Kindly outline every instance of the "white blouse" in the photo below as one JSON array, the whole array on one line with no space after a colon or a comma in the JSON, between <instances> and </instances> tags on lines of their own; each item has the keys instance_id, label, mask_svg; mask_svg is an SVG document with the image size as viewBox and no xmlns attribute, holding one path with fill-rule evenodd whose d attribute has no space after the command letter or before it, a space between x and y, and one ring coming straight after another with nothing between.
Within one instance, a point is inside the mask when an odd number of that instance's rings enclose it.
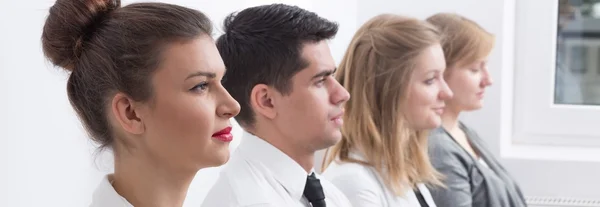
<instances>
[{"instance_id":1,"label":"white blouse","mask_svg":"<svg viewBox=\"0 0 600 207\"><path fill-rule=\"evenodd\" d=\"M408 189L402 196L395 195L392 191L387 188L382 179L373 168L355 163L342 163L336 160L329 165L325 170L322 175L342 191L350 201L352 206L367 207L421 207L416 195L412 189ZM418 188L429 207L436 207L436 206L427 187L423 184L417 184ZM361 157L354 154L353 158L362 160Z\"/></svg>"},{"instance_id":2,"label":"white blouse","mask_svg":"<svg viewBox=\"0 0 600 207\"><path fill-rule=\"evenodd\" d=\"M134 207L127 200L118 194L112 185L112 175L106 175L102 180L94 192L92 200L90 207Z\"/></svg>"}]
</instances>

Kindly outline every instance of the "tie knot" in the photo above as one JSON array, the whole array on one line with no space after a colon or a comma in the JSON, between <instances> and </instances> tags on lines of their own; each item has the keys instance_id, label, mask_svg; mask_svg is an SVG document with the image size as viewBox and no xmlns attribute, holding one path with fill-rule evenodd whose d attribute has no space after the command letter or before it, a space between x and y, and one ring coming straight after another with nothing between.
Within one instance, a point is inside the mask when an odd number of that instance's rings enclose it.
<instances>
[{"instance_id":1,"label":"tie knot","mask_svg":"<svg viewBox=\"0 0 600 207\"><path fill-rule=\"evenodd\" d=\"M314 171L312 174L307 177L307 180L304 191L304 195L314 207L325 207L325 196L319 179L315 176Z\"/></svg>"}]
</instances>

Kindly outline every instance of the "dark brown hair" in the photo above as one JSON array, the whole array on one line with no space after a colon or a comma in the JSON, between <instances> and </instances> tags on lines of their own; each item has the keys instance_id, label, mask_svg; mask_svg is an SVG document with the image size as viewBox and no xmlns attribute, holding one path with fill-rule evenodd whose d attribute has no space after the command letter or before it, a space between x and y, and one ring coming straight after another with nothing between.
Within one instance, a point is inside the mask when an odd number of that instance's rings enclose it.
<instances>
[{"instance_id":1,"label":"dark brown hair","mask_svg":"<svg viewBox=\"0 0 600 207\"><path fill-rule=\"evenodd\" d=\"M186 41L206 35L210 36L212 32L212 25L209 19L199 11L175 5L160 3L135 3L121 8L121 0L57 0L50 10L43 29L42 40L44 54L54 65L59 66L71 72L67 85L68 98L92 139L104 148L114 143L113 133L108 122L108 113L110 97L120 91L136 101L149 101L152 96L151 77L160 62L161 52L166 45L175 41Z\"/></svg>"},{"instance_id":2,"label":"dark brown hair","mask_svg":"<svg viewBox=\"0 0 600 207\"><path fill-rule=\"evenodd\" d=\"M224 34L218 38L216 43L227 70L224 79L223 85L228 91L239 103L242 111L234 118L244 127L251 127L254 123L254 113L250 105L250 93L256 84L265 84L273 87L283 94L289 94L291 90L291 78L310 64L300 56L305 43L315 43L333 38L337 34L338 28L337 24L299 7L282 4L271 4L248 8L236 13L230 14L224 21Z\"/></svg>"}]
</instances>

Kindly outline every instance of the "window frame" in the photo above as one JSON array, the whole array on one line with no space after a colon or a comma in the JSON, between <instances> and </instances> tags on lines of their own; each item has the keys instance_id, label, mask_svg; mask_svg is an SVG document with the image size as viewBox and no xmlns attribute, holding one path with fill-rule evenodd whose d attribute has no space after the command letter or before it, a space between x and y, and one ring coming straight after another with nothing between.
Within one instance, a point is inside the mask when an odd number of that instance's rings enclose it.
<instances>
[{"instance_id":1,"label":"window frame","mask_svg":"<svg viewBox=\"0 0 600 207\"><path fill-rule=\"evenodd\" d=\"M556 43L557 37L556 33L558 18L558 0L529 0L527 1L516 1L515 22L515 48L514 88L515 98L514 102L513 143L522 144L553 146L582 147L600 147L600 132L596 123L600 123L600 106L588 105L572 105L554 104L556 65Z\"/></svg>"}]
</instances>

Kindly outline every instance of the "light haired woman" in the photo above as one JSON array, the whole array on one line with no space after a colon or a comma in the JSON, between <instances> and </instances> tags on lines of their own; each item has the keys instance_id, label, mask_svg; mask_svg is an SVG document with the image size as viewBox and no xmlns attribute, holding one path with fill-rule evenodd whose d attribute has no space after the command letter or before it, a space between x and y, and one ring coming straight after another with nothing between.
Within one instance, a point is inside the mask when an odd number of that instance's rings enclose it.
<instances>
[{"instance_id":1,"label":"light haired woman","mask_svg":"<svg viewBox=\"0 0 600 207\"><path fill-rule=\"evenodd\" d=\"M350 200L353 206L368 207L403 206L401 207L435 206L426 185L439 185L438 174L430 164L427 152L427 130L434 129L441 124L441 115L445 106L444 101L453 95L444 81L443 76L446 65L440 43L440 37L436 28L427 22L412 18L389 14L383 14L373 18L362 26L354 36L338 70L337 79L350 93L352 97L345 105L344 122L342 128L343 140L330 149L323 167L325 177L336 185Z\"/></svg>"},{"instance_id":2,"label":"light haired woman","mask_svg":"<svg viewBox=\"0 0 600 207\"><path fill-rule=\"evenodd\" d=\"M517 184L509 174L486 147L482 139L470 128L458 120L459 114L464 111L476 110L482 107L482 101L485 89L492 84L487 65L487 59L494 45L494 36L486 31L473 21L456 14L446 13L441 13L428 18L427 21L437 26L445 38L442 43L446 61L448 67L444 74L445 79L454 94L452 98L446 101L446 109L442 115L442 127L432 132L429 139L429 151L432 163L437 170L445 176L444 181L445 187L430 188L434 199L439 206L466 207L517 207L526 206L525 200Z\"/></svg>"}]
</instances>

